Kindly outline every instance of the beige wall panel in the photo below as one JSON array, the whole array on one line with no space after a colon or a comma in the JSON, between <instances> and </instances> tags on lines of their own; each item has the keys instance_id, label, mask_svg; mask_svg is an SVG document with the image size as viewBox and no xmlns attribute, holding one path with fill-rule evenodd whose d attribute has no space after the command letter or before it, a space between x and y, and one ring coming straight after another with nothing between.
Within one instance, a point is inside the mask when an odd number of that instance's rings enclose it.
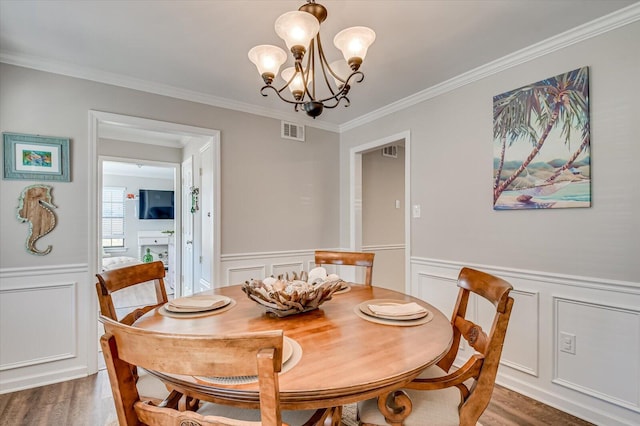
<instances>
[{"instance_id":1,"label":"beige wall panel","mask_svg":"<svg viewBox=\"0 0 640 426\"><path fill-rule=\"evenodd\" d=\"M399 147L397 158L382 157L380 148L362 155L362 246L393 244L404 244L404 228L405 202L404 181L405 177L404 158L404 148Z\"/></svg>"}]
</instances>

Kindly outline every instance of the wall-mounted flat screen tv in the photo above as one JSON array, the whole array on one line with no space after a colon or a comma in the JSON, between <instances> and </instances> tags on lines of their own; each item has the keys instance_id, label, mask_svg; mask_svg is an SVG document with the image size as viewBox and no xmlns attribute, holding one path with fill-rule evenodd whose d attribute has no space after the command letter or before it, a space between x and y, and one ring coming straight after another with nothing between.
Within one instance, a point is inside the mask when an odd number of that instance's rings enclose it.
<instances>
[{"instance_id":1,"label":"wall-mounted flat screen tv","mask_svg":"<svg viewBox=\"0 0 640 426\"><path fill-rule=\"evenodd\" d=\"M139 219L174 219L174 191L166 190L161 190L139 189Z\"/></svg>"}]
</instances>

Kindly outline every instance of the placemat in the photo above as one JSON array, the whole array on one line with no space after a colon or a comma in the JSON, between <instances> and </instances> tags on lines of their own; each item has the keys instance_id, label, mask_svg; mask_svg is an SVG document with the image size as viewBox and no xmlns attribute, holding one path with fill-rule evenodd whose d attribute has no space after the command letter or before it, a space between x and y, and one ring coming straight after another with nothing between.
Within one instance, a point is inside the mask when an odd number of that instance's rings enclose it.
<instances>
[{"instance_id":1,"label":"placemat","mask_svg":"<svg viewBox=\"0 0 640 426\"><path fill-rule=\"evenodd\" d=\"M257 382L258 380L257 376L243 376L221 377L211 377L195 376L196 381L207 384L230 385L237 385L253 383ZM301 360L302 354L302 349L298 342L293 339L284 336L284 339L289 342L292 348L292 354L288 361L283 364L283 368L279 374L283 374L292 369Z\"/></svg>"},{"instance_id":2,"label":"placemat","mask_svg":"<svg viewBox=\"0 0 640 426\"><path fill-rule=\"evenodd\" d=\"M221 308L202 312L190 313L177 313L166 310L165 305L157 308L157 312L161 315L169 317L174 318L188 319L201 317L210 315L214 315L222 313L227 311L235 306L236 302L233 298L230 298L230 303L225 306Z\"/></svg>"},{"instance_id":3,"label":"placemat","mask_svg":"<svg viewBox=\"0 0 640 426\"><path fill-rule=\"evenodd\" d=\"M415 326L425 324L429 322L434 318L434 314L428 310L427 316L418 319L408 320L394 320L379 318L365 314L360 310L360 306L358 304L353 308L356 315L363 319L371 322L385 325L400 326Z\"/></svg>"}]
</instances>

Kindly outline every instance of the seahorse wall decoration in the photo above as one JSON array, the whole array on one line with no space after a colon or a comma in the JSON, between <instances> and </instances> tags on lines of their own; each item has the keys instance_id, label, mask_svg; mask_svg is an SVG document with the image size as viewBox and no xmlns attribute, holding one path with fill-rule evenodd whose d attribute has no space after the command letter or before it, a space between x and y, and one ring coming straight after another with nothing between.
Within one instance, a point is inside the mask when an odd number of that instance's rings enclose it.
<instances>
[{"instance_id":1,"label":"seahorse wall decoration","mask_svg":"<svg viewBox=\"0 0 640 426\"><path fill-rule=\"evenodd\" d=\"M54 228L56 224L56 218L52 210L57 207L53 204L51 194L52 186L41 184L36 184L27 187L23 190L20 196L17 217L20 222L29 222L29 233L26 242L26 248L29 253L36 255L46 255L51 252L53 246L49 245L45 250L38 250L35 245L36 241L51 232Z\"/></svg>"}]
</instances>

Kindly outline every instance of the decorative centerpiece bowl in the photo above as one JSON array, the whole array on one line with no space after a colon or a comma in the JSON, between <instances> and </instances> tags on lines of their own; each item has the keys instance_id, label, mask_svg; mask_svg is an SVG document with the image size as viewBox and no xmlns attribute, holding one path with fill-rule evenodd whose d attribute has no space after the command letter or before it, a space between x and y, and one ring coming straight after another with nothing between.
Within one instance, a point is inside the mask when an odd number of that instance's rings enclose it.
<instances>
[{"instance_id":1,"label":"decorative centerpiece bowl","mask_svg":"<svg viewBox=\"0 0 640 426\"><path fill-rule=\"evenodd\" d=\"M344 287L344 281L335 275L331 275L323 280L317 279L313 282L296 279L291 280L280 278L269 277L262 280L254 280L246 281L243 285L243 290L250 299L264 306L267 312L271 312L280 318L316 309L324 302L331 299L333 293Z\"/></svg>"}]
</instances>

